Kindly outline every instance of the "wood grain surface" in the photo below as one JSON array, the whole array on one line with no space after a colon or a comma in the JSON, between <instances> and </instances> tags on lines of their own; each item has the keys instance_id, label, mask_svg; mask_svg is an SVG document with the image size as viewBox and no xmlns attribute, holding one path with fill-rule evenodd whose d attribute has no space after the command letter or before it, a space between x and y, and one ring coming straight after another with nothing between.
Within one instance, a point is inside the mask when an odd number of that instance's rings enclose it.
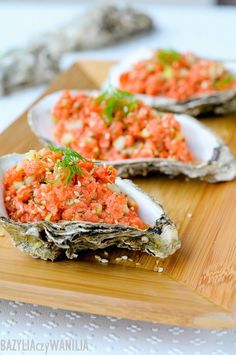
<instances>
[{"instance_id":1,"label":"wood grain surface","mask_svg":"<svg viewBox=\"0 0 236 355\"><path fill-rule=\"evenodd\" d=\"M183 247L174 255L163 261L141 253L115 249L109 249L109 265L101 265L96 261L92 252L81 254L79 261L49 262L33 259L14 248L6 234L0 231L0 297L68 309L129 318L190 326L215 328L230 327L235 323L236 243L236 182L209 184L195 180L187 181L183 178L171 179L165 176L156 174L143 178L134 179L145 191L154 196L161 202L172 219L177 224ZM66 72L57 77L46 93L66 88L94 89L104 81L112 62L84 61L74 65ZM12 152L25 152L30 149L40 149L40 144L27 126L26 112L0 136L0 155ZM203 121L221 136L236 154L236 114L225 117L204 119ZM126 254L130 260L117 262L115 258ZM153 271L157 265L163 267L164 271L160 273ZM102 251L96 254L103 255Z\"/></svg>"}]
</instances>

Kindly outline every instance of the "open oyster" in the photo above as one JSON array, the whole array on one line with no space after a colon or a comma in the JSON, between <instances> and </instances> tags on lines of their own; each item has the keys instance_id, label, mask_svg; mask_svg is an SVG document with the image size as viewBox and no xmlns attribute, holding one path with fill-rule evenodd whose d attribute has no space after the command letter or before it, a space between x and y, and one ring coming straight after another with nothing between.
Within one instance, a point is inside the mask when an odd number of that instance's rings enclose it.
<instances>
[{"instance_id":1,"label":"open oyster","mask_svg":"<svg viewBox=\"0 0 236 355\"><path fill-rule=\"evenodd\" d=\"M16 247L34 257L52 261L60 257L66 257L70 259L77 258L78 254L81 250L105 248L114 245L120 248L127 248L133 250L140 250L148 253L154 256L164 258L173 253L180 247L180 243L175 225L173 224L165 213L161 205L145 193L130 181L117 177L115 183L117 189L136 202L138 215L147 228L143 229L136 228L128 225L116 224L95 223L80 221L63 221L57 223L46 220L28 223L16 222L9 218L4 201L4 177L9 168L20 165L25 155L17 154L11 154L0 158L0 225L8 232Z\"/></svg>"},{"instance_id":2,"label":"open oyster","mask_svg":"<svg viewBox=\"0 0 236 355\"><path fill-rule=\"evenodd\" d=\"M195 96L179 101L169 98L158 96L153 96L145 94L138 94L136 96L151 106L163 111L171 111L177 113L184 113L197 116L209 113L218 114L223 114L236 111L236 88L224 90L209 94L204 94L200 96ZM154 50L143 49L134 53L116 65L111 68L108 79L104 85L104 88L111 84L115 87L120 88L120 81L119 81L121 74L130 70L133 66L135 64L142 60L147 60L153 57ZM234 76L236 75L236 62L222 62L225 68ZM169 76L169 72L165 74Z\"/></svg>"},{"instance_id":3,"label":"open oyster","mask_svg":"<svg viewBox=\"0 0 236 355\"><path fill-rule=\"evenodd\" d=\"M192 117L185 115L175 115L176 120L178 121L189 148L196 161L197 162L185 163L174 159L154 158L138 158L109 161L103 161L103 163L108 163L118 169L120 176L125 177L139 175L147 175L148 172L154 172L159 171L166 174L174 176L179 174L183 174L191 178L199 178L204 181L213 182L232 180L236 175L236 163L229 149L222 140L215 135L211 130ZM29 112L28 119L32 130L44 144L56 143L54 135L55 124L51 116L51 111L56 102L61 97L62 91L47 96L38 102ZM97 91L86 91L85 93L91 95L98 95Z\"/></svg>"}]
</instances>

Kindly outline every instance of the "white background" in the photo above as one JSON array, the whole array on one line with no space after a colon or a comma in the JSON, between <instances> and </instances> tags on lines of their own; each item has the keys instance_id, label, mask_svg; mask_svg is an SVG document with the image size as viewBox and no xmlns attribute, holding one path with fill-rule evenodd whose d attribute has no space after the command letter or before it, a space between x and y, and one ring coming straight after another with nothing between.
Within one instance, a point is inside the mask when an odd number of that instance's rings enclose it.
<instances>
[{"instance_id":1,"label":"white background","mask_svg":"<svg viewBox=\"0 0 236 355\"><path fill-rule=\"evenodd\" d=\"M39 341L46 341L50 339L68 339L72 338L87 339L89 343L90 353L98 355L107 353L114 354L161 354L178 355L182 354L191 355L236 355L236 338L235 329L228 331L203 330L131 321L108 317L103 317L28 305L17 302L2 301L0 303L0 339L35 339ZM236 60L236 8L222 8L194 6L160 6L147 4L143 5L139 3L138 7L145 9L154 17L157 29L152 33L118 45L101 50L67 55L62 60L62 67L67 68L76 58L104 58L119 59L134 49L147 45L153 47L172 47L179 50L192 50L201 55L215 58ZM62 1L48 3L39 1L34 3L17 1L13 3L8 1L0 2L0 53L14 46L24 45L33 36L41 32L52 29L80 13L85 5ZM25 90L0 99L0 132L10 124L42 90L43 86L33 89ZM0 354L31 354L28 352L0 352Z\"/></svg>"}]
</instances>

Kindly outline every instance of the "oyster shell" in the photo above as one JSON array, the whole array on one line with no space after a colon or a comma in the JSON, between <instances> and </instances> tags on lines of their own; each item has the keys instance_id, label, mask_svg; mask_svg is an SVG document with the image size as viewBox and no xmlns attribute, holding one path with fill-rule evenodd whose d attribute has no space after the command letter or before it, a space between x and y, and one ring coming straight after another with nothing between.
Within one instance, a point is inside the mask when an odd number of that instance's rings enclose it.
<instances>
[{"instance_id":1,"label":"oyster shell","mask_svg":"<svg viewBox=\"0 0 236 355\"><path fill-rule=\"evenodd\" d=\"M25 223L15 222L9 219L4 205L3 192L3 179L6 171L11 167L21 161L24 155L18 154L12 154L0 158L0 225L9 233L14 244L20 249L35 258L40 258L46 260L53 260L65 256L70 259L77 258L79 251L89 249L95 250L101 248L105 248L114 245L120 248L127 248L133 250L140 250L157 257L164 258L173 253L180 247L180 243L175 225L171 221L165 213L161 205L152 198L146 194L129 180L124 180L118 177L116 180L116 184L120 190L135 200L139 207L138 213L143 222L151 227L145 230L141 230L133 227L100 223L94 223L78 221L79 222L70 222L54 223L49 221L45 221L30 223Z\"/></svg>"},{"instance_id":2,"label":"oyster shell","mask_svg":"<svg viewBox=\"0 0 236 355\"><path fill-rule=\"evenodd\" d=\"M180 124L183 133L190 149L197 161L196 163L185 163L172 159L151 158L139 159L128 159L116 161L102 162L112 165L118 169L120 176L125 177L139 175L147 175L147 173L159 171L166 174L174 176L183 174L190 178L199 178L205 181L212 182L225 181L234 179L236 175L236 163L234 158L229 149L222 140L218 137L208 128L192 117L185 115L175 115L176 119ZM53 132L55 126L50 113L52 108L63 92L60 91L47 96L41 100L29 111L28 118L29 124L32 130L44 144L56 144ZM96 91L85 91L86 94L95 95L99 93Z\"/></svg>"},{"instance_id":3,"label":"oyster shell","mask_svg":"<svg viewBox=\"0 0 236 355\"><path fill-rule=\"evenodd\" d=\"M236 88L229 90L223 91L212 94L206 94L201 96L197 96L187 100L179 102L176 100L158 96L145 95L145 94L136 95L137 97L151 106L157 108L162 111L171 111L177 113L183 113L197 116L209 113L220 114L230 113L236 111ZM123 72L128 70L136 63L141 60L149 59L153 54L152 50L144 49L136 52L131 55L116 65L111 68L108 79L103 86L107 87L108 84L118 88L119 86L119 77ZM236 76L236 62L223 62L224 66Z\"/></svg>"}]
</instances>

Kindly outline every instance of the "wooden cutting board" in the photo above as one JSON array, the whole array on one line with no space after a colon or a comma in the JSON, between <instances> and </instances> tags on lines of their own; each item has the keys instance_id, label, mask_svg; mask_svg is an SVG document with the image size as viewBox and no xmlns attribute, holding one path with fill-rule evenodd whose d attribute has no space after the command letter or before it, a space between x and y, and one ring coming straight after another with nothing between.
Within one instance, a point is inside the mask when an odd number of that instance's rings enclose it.
<instances>
[{"instance_id":1,"label":"wooden cutting board","mask_svg":"<svg viewBox=\"0 0 236 355\"><path fill-rule=\"evenodd\" d=\"M110 315L134 319L199 327L220 328L233 326L236 318L235 310L236 258L236 181L212 185L198 181L187 181L183 178L170 179L162 175L153 175L149 177L133 179L147 192L151 194L159 200L178 227L182 242L182 248L174 255L164 261L158 260L158 267L164 268L162 273L153 271L157 265L155 258L142 253L113 249L109 250L109 265L102 265L95 260L94 253L82 253L80 261L71 261L49 262L33 259L13 247L8 236L3 233L0 239L0 298L15 300L31 303L105 315ZM88 61L77 63L54 80L47 93L66 88L92 89L98 87L105 78L112 62L103 62ZM24 152L32 148L39 149L40 144L31 132L27 124L26 112L17 121L0 136L0 155L12 152ZM236 115L213 119L206 119L203 121L221 136L236 154ZM117 256L127 255L130 260L116 261ZM103 255L102 251L96 254Z\"/></svg>"}]
</instances>

